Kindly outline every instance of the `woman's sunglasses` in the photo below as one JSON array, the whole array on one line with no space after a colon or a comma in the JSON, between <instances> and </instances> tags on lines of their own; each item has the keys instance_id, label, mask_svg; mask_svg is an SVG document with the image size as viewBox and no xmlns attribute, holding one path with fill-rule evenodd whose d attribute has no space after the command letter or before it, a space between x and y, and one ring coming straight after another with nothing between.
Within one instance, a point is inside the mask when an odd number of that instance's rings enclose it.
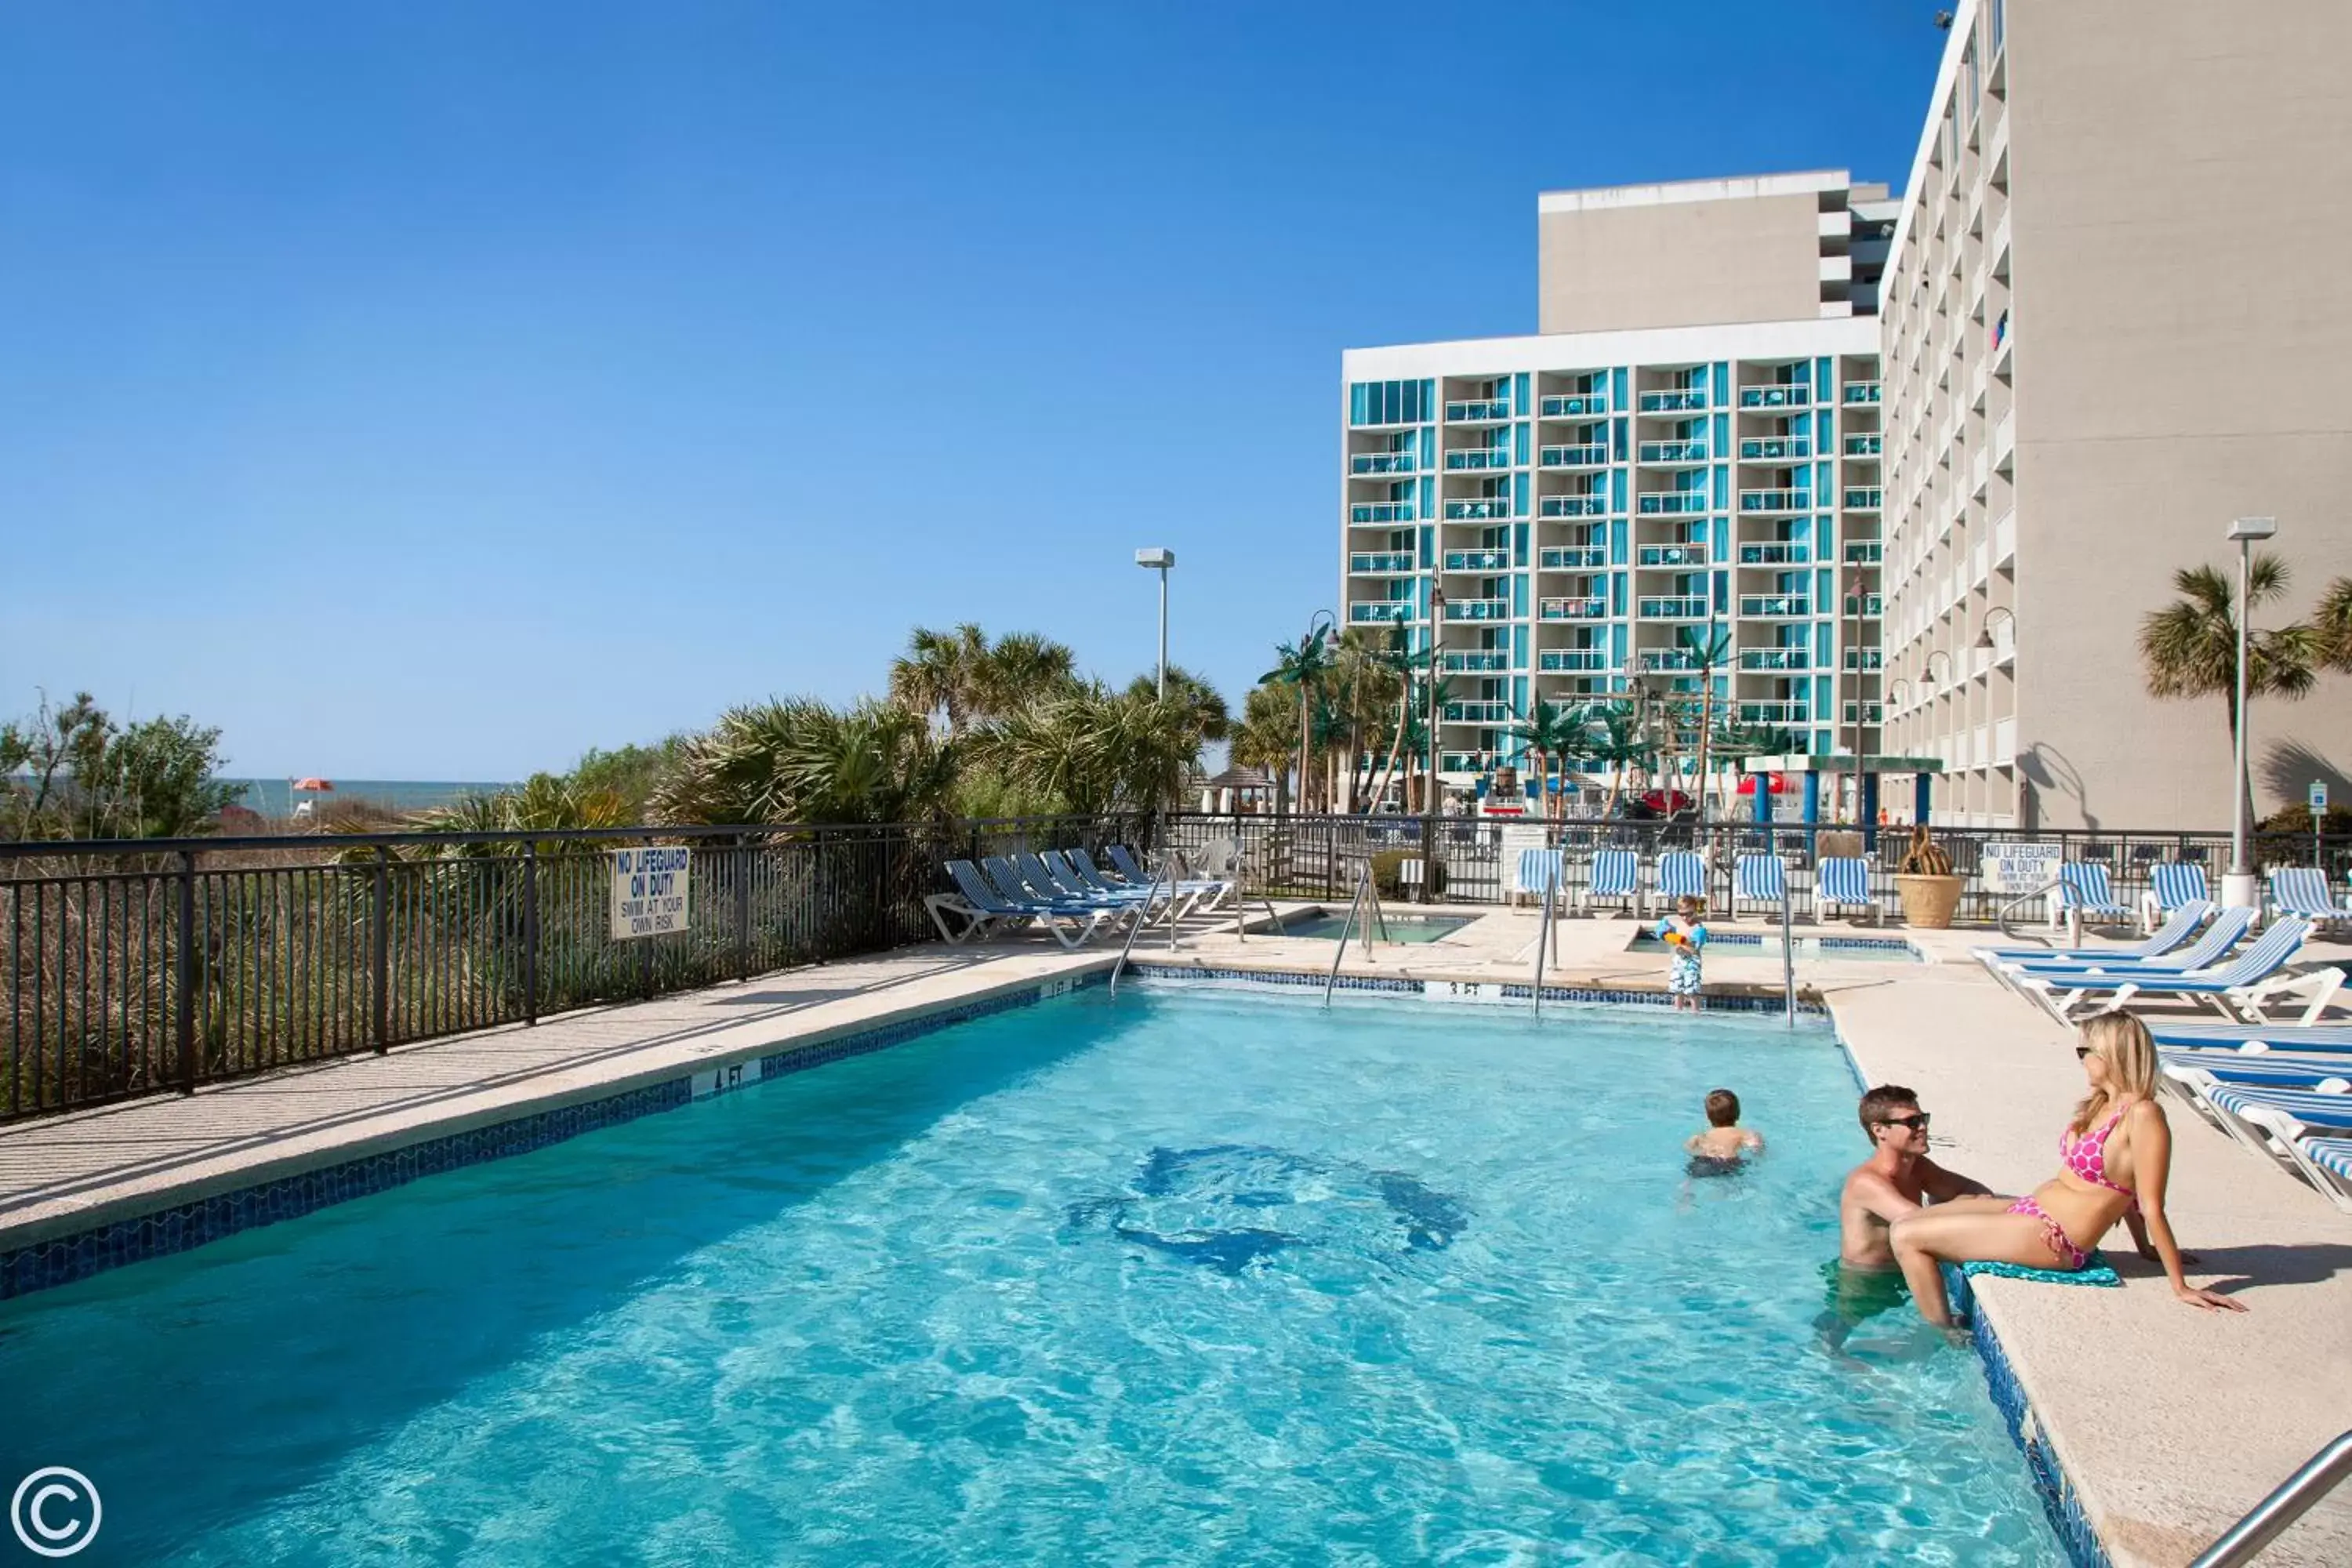
<instances>
[{"instance_id":1,"label":"woman's sunglasses","mask_svg":"<svg viewBox=\"0 0 2352 1568\"><path fill-rule=\"evenodd\" d=\"M1901 1127L1915 1131L1927 1131L1932 1118L1929 1113L1920 1112L1906 1116L1885 1117L1882 1119L1882 1124Z\"/></svg>"},{"instance_id":2,"label":"woman's sunglasses","mask_svg":"<svg viewBox=\"0 0 2352 1568\"><path fill-rule=\"evenodd\" d=\"M2097 1054L2097 1047L2079 1045L2074 1047L2074 1053L2079 1060L2086 1059Z\"/></svg>"}]
</instances>

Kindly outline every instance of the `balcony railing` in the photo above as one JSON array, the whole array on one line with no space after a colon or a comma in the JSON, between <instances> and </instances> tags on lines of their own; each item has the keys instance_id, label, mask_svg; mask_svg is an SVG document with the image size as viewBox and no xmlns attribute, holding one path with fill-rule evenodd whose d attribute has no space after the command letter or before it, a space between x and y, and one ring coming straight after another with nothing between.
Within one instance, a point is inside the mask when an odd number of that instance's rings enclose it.
<instances>
[{"instance_id":1,"label":"balcony railing","mask_svg":"<svg viewBox=\"0 0 2352 1568\"><path fill-rule=\"evenodd\" d=\"M1441 653L1441 668L1449 672L1479 673L1507 671L1510 666L1507 649L1468 649L1464 650L1445 650Z\"/></svg>"},{"instance_id":2,"label":"balcony railing","mask_svg":"<svg viewBox=\"0 0 2352 1568\"><path fill-rule=\"evenodd\" d=\"M1792 700L1744 702L1738 704L1738 718L1739 722L1752 724L1772 724L1802 723L1811 721L1808 703Z\"/></svg>"},{"instance_id":3,"label":"balcony railing","mask_svg":"<svg viewBox=\"0 0 2352 1568\"><path fill-rule=\"evenodd\" d=\"M1453 471L1480 471L1507 468L1512 466L1512 454L1508 447L1480 447L1465 450L1447 451L1444 456L1444 467Z\"/></svg>"},{"instance_id":4,"label":"balcony railing","mask_svg":"<svg viewBox=\"0 0 2352 1568\"><path fill-rule=\"evenodd\" d=\"M1349 617L1350 624L1383 625L1417 620L1412 603L1406 600L1360 602L1350 604Z\"/></svg>"},{"instance_id":5,"label":"balcony railing","mask_svg":"<svg viewBox=\"0 0 2352 1568\"><path fill-rule=\"evenodd\" d=\"M1810 385L1803 384L1774 384L1764 385L1749 386L1739 388L1738 402L1742 408L1761 408L1808 405L1811 395Z\"/></svg>"},{"instance_id":6,"label":"balcony railing","mask_svg":"<svg viewBox=\"0 0 2352 1568\"><path fill-rule=\"evenodd\" d=\"M1482 771L1491 760L1485 754L1476 752L1441 752L1440 763L1441 771L1448 773L1463 773Z\"/></svg>"},{"instance_id":7,"label":"balcony railing","mask_svg":"<svg viewBox=\"0 0 2352 1568\"><path fill-rule=\"evenodd\" d=\"M1445 404L1444 418L1452 423L1489 423L1507 421L1511 417L1509 402L1506 399L1451 401Z\"/></svg>"},{"instance_id":8,"label":"balcony railing","mask_svg":"<svg viewBox=\"0 0 2352 1568\"><path fill-rule=\"evenodd\" d=\"M1879 488L1850 488L1843 489L1843 499L1844 507L1849 510L1877 511L1882 509L1883 489Z\"/></svg>"},{"instance_id":9,"label":"balcony railing","mask_svg":"<svg viewBox=\"0 0 2352 1568\"><path fill-rule=\"evenodd\" d=\"M1739 445L1739 457L1744 461L1778 461L1808 458L1811 455L1812 446L1810 437L1779 437L1760 438L1743 438Z\"/></svg>"},{"instance_id":10,"label":"balcony railing","mask_svg":"<svg viewBox=\"0 0 2352 1568\"><path fill-rule=\"evenodd\" d=\"M1884 718L1884 705L1880 703L1859 703L1849 701L1843 704L1843 721L1847 724L1861 723L1873 726L1882 725Z\"/></svg>"},{"instance_id":11,"label":"balcony railing","mask_svg":"<svg viewBox=\"0 0 2352 1568\"><path fill-rule=\"evenodd\" d=\"M1575 648L1571 649L1545 649L1539 651L1538 669L1549 672L1600 672L1607 669L1607 651L1600 648Z\"/></svg>"},{"instance_id":12,"label":"balcony railing","mask_svg":"<svg viewBox=\"0 0 2352 1568\"><path fill-rule=\"evenodd\" d=\"M1538 605L1539 618L1549 620L1593 620L1606 618L1608 613L1607 599L1597 596L1556 596L1541 598Z\"/></svg>"},{"instance_id":13,"label":"balcony railing","mask_svg":"<svg viewBox=\"0 0 2352 1568\"><path fill-rule=\"evenodd\" d=\"M1510 619L1510 601L1503 598L1483 599L1447 599L1444 618L1448 621L1485 621Z\"/></svg>"},{"instance_id":14,"label":"balcony railing","mask_svg":"<svg viewBox=\"0 0 2352 1568\"><path fill-rule=\"evenodd\" d=\"M1548 496L1541 498L1538 510L1540 516L1548 518L1597 516L1605 515L1607 509L1607 496L1597 493L1591 494Z\"/></svg>"},{"instance_id":15,"label":"balcony railing","mask_svg":"<svg viewBox=\"0 0 2352 1568\"><path fill-rule=\"evenodd\" d=\"M1358 475L1403 474L1416 471L1416 454L1396 451L1353 454L1349 459L1349 472Z\"/></svg>"},{"instance_id":16,"label":"balcony railing","mask_svg":"<svg viewBox=\"0 0 2352 1568\"><path fill-rule=\"evenodd\" d=\"M1844 654L1844 668L1850 671L1864 672L1883 669L1884 650L1876 648L1847 648Z\"/></svg>"},{"instance_id":17,"label":"balcony railing","mask_svg":"<svg viewBox=\"0 0 2352 1568\"><path fill-rule=\"evenodd\" d=\"M1843 559L1847 563L1863 564L1877 564L1883 562L1883 542L1878 541L1863 541L1847 542L1843 548Z\"/></svg>"},{"instance_id":18,"label":"balcony railing","mask_svg":"<svg viewBox=\"0 0 2352 1568\"><path fill-rule=\"evenodd\" d=\"M1510 502L1502 497L1447 500L1444 504L1444 514L1446 520L1489 520L1508 517Z\"/></svg>"},{"instance_id":19,"label":"balcony railing","mask_svg":"<svg viewBox=\"0 0 2352 1568\"><path fill-rule=\"evenodd\" d=\"M1699 666L1696 655L1688 649L1647 649L1638 652L1639 668L1651 671L1675 671L1696 670Z\"/></svg>"},{"instance_id":20,"label":"balcony railing","mask_svg":"<svg viewBox=\"0 0 2352 1568\"><path fill-rule=\"evenodd\" d=\"M1778 565L1808 563L1811 561L1811 548L1808 543L1794 542L1742 544L1739 548L1739 561L1744 565Z\"/></svg>"},{"instance_id":21,"label":"balcony railing","mask_svg":"<svg viewBox=\"0 0 2352 1568\"><path fill-rule=\"evenodd\" d=\"M1354 524L1373 524L1411 521L1414 516L1414 505L1411 500L1351 504L1349 510L1350 522Z\"/></svg>"},{"instance_id":22,"label":"balcony railing","mask_svg":"<svg viewBox=\"0 0 2352 1568\"><path fill-rule=\"evenodd\" d=\"M1706 545L1693 542L1643 546L1637 552L1637 564L1645 567L1664 567L1671 568L1701 567L1707 563L1708 552Z\"/></svg>"},{"instance_id":23,"label":"balcony railing","mask_svg":"<svg viewBox=\"0 0 2352 1568\"><path fill-rule=\"evenodd\" d=\"M1681 439L1662 441L1644 441L1638 444L1637 456L1639 461L1647 464L1667 464L1704 462L1708 458L1707 444L1703 440Z\"/></svg>"},{"instance_id":24,"label":"balcony railing","mask_svg":"<svg viewBox=\"0 0 2352 1568\"><path fill-rule=\"evenodd\" d=\"M1752 595L1740 596L1739 612L1744 618L1786 618L1809 617L1812 613L1810 598L1802 595Z\"/></svg>"},{"instance_id":25,"label":"balcony railing","mask_svg":"<svg viewBox=\"0 0 2352 1568\"><path fill-rule=\"evenodd\" d=\"M1775 647L1742 650L1738 657L1739 668L1751 670L1804 670L1811 668L1810 649Z\"/></svg>"},{"instance_id":26,"label":"balcony railing","mask_svg":"<svg viewBox=\"0 0 2352 1568\"><path fill-rule=\"evenodd\" d=\"M1509 703L1502 700L1475 700L1450 701L1442 704L1442 718L1446 722L1487 724L1509 722L1515 716Z\"/></svg>"},{"instance_id":27,"label":"balcony railing","mask_svg":"<svg viewBox=\"0 0 2352 1568\"><path fill-rule=\"evenodd\" d=\"M1637 603L1639 615L1644 619L1705 620L1710 613L1709 600L1703 596L1653 596L1640 598Z\"/></svg>"},{"instance_id":28,"label":"balcony railing","mask_svg":"<svg viewBox=\"0 0 2352 1568\"><path fill-rule=\"evenodd\" d=\"M1410 552L1353 552L1349 559L1350 574L1388 574L1410 573L1415 570L1415 555Z\"/></svg>"},{"instance_id":29,"label":"balcony railing","mask_svg":"<svg viewBox=\"0 0 2352 1568\"><path fill-rule=\"evenodd\" d=\"M1755 489L1738 491L1739 508L1744 512L1791 512L1810 510L1812 504L1810 492L1801 489Z\"/></svg>"},{"instance_id":30,"label":"balcony railing","mask_svg":"<svg viewBox=\"0 0 2352 1568\"><path fill-rule=\"evenodd\" d=\"M1848 434L1843 437L1843 451L1846 457L1877 457L1883 453L1883 432Z\"/></svg>"},{"instance_id":31,"label":"balcony railing","mask_svg":"<svg viewBox=\"0 0 2352 1568\"><path fill-rule=\"evenodd\" d=\"M1540 466L1549 468L1568 468L1602 467L1609 463L1609 450L1606 444L1546 445L1539 449Z\"/></svg>"},{"instance_id":32,"label":"balcony railing","mask_svg":"<svg viewBox=\"0 0 2352 1568\"><path fill-rule=\"evenodd\" d=\"M1607 563L1607 547L1598 544L1563 547L1546 547L1539 552L1538 569L1549 571L1589 571L1604 567Z\"/></svg>"},{"instance_id":33,"label":"balcony railing","mask_svg":"<svg viewBox=\"0 0 2352 1568\"><path fill-rule=\"evenodd\" d=\"M1539 411L1542 417L1554 418L1591 416L1605 414L1610 406L1607 393L1596 391L1571 395L1545 395L1540 401Z\"/></svg>"},{"instance_id":34,"label":"balcony railing","mask_svg":"<svg viewBox=\"0 0 2352 1568\"><path fill-rule=\"evenodd\" d=\"M1708 509L1708 493L1701 490L1651 493L1638 497L1638 511L1644 515L1676 515L1706 512Z\"/></svg>"},{"instance_id":35,"label":"balcony railing","mask_svg":"<svg viewBox=\"0 0 2352 1568\"><path fill-rule=\"evenodd\" d=\"M1883 596L1875 594L1861 595L1847 595L1843 601L1843 613L1846 616L1871 619L1880 618L1883 614Z\"/></svg>"},{"instance_id":36,"label":"balcony railing","mask_svg":"<svg viewBox=\"0 0 2352 1568\"><path fill-rule=\"evenodd\" d=\"M1706 407L1706 395L1702 388L1680 388L1641 393L1638 398L1638 410L1643 413L1669 413L1701 410Z\"/></svg>"},{"instance_id":37,"label":"balcony railing","mask_svg":"<svg viewBox=\"0 0 2352 1568\"><path fill-rule=\"evenodd\" d=\"M1874 405L1882 402L1882 384L1874 380L1849 381L1843 384L1843 403L1847 405Z\"/></svg>"},{"instance_id":38,"label":"balcony railing","mask_svg":"<svg viewBox=\"0 0 2352 1568\"><path fill-rule=\"evenodd\" d=\"M1501 547L1472 550L1447 551L1444 557L1444 569L1449 572L1496 572L1509 570L1511 552Z\"/></svg>"}]
</instances>

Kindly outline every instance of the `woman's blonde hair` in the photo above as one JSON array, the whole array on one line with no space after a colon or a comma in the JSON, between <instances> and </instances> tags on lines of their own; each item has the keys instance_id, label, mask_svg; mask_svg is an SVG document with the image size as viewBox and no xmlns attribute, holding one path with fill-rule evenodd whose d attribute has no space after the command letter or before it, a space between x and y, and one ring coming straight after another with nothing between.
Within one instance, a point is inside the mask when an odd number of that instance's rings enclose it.
<instances>
[{"instance_id":1,"label":"woman's blonde hair","mask_svg":"<svg viewBox=\"0 0 2352 1568\"><path fill-rule=\"evenodd\" d=\"M2085 1097L2075 1110L2072 1128L2078 1136L2087 1131L2095 1118L2116 1100L2125 1097L2153 1098L2158 1070L2157 1047L2146 1025L2136 1016L2117 1010L2095 1016L2081 1026L2080 1043L2096 1052L2107 1063L2106 1087Z\"/></svg>"}]
</instances>

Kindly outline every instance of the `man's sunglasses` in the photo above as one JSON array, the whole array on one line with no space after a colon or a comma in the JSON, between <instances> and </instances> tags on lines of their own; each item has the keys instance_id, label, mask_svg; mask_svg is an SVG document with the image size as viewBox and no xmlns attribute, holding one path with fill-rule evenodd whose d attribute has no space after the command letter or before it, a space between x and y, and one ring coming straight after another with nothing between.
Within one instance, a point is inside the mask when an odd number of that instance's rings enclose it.
<instances>
[{"instance_id":1,"label":"man's sunglasses","mask_svg":"<svg viewBox=\"0 0 2352 1568\"><path fill-rule=\"evenodd\" d=\"M1896 1126L1915 1131L1926 1131L1931 1121L1930 1113L1921 1112L1906 1116L1883 1117L1880 1124Z\"/></svg>"}]
</instances>

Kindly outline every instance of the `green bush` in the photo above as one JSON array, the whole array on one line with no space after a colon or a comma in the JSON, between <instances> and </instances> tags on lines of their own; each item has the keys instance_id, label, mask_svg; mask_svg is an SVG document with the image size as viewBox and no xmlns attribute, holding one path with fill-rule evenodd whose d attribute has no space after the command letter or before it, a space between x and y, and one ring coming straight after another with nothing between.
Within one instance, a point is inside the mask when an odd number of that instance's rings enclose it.
<instances>
[{"instance_id":1,"label":"green bush","mask_svg":"<svg viewBox=\"0 0 2352 1568\"><path fill-rule=\"evenodd\" d=\"M2295 805L2282 809L2256 823L2256 831L2263 834L2309 835L2312 829L2311 815L2306 805ZM2352 805L2332 803L2322 817L2321 831L2327 836L2352 835Z\"/></svg>"},{"instance_id":2,"label":"green bush","mask_svg":"<svg viewBox=\"0 0 2352 1568\"><path fill-rule=\"evenodd\" d=\"M1390 849L1377 853L1371 858L1370 864L1375 889L1383 898L1395 900L1404 898L1409 890L1403 880L1402 868L1408 859L1419 858L1417 850ZM1446 889L1448 879L1445 866L1442 861L1434 867L1433 895L1442 895Z\"/></svg>"}]
</instances>

